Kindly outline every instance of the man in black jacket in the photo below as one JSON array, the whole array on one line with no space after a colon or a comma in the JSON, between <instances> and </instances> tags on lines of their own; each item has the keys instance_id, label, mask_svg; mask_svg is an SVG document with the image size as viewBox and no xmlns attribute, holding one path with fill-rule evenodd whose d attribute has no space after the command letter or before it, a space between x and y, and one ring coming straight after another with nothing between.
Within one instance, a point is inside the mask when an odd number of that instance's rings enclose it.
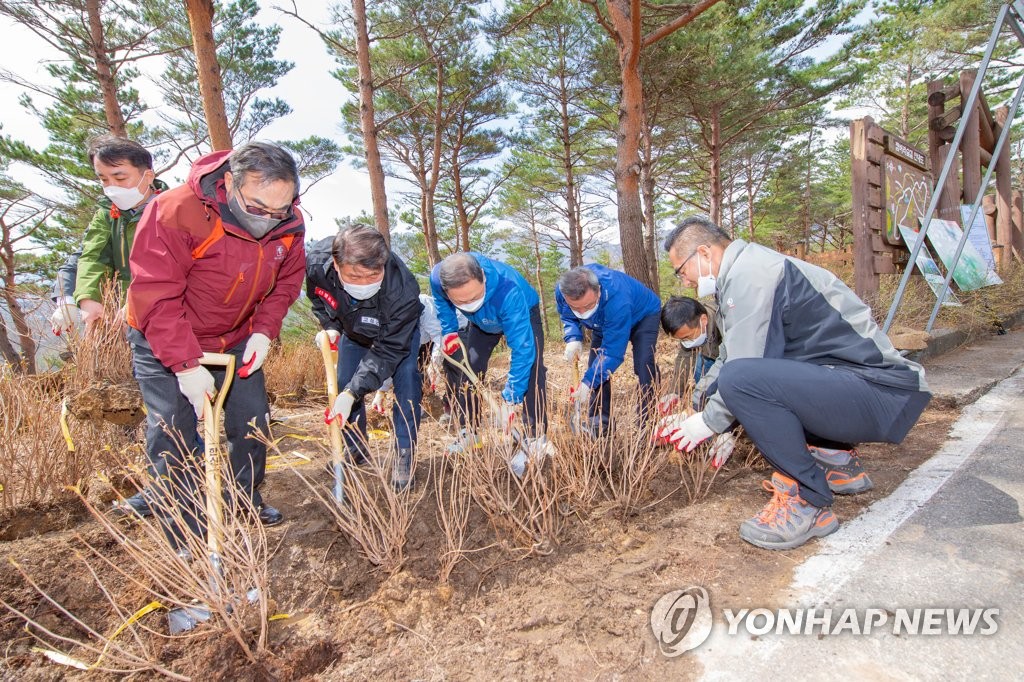
<instances>
[{"instance_id":1,"label":"man in black jacket","mask_svg":"<svg viewBox=\"0 0 1024 682\"><path fill-rule=\"evenodd\" d=\"M359 464L367 457L364 397L377 391L388 377L394 378L395 399L392 414L398 451L391 481L397 490L408 488L412 483L412 460L420 414L422 380L417 364L419 345L419 320L422 309L417 282L406 266L389 248L379 231L364 225L352 225L342 229L334 238L323 239L312 246L307 254L307 294L312 302L312 309L324 330L317 335L317 344L325 333L339 352L338 367L339 396L329 411L328 420L340 418L343 424L352 421L359 431L344 429L346 452Z\"/></svg>"}]
</instances>

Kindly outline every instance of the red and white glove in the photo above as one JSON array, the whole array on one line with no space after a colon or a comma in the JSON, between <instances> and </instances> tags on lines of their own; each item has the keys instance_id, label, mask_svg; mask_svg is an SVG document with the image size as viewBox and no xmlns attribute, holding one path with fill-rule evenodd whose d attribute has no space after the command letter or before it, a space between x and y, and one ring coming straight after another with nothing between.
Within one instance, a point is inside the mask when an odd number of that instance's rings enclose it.
<instances>
[{"instance_id":1,"label":"red and white glove","mask_svg":"<svg viewBox=\"0 0 1024 682\"><path fill-rule=\"evenodd\" d=\"M266 359L271 343L271 339L262 333L253 333L247 341L242 357L243 365L238 369L237 373L240 378L247 378L261 369Z\"/></svg>"},{"instance_id":2,"label":"red and white glove","mask_svg":"<svg viewBox=\"0 0 1024 682\"><path fill-rule=\"evenodd\" d=\"M502 430L506 433L510 432L515 421L516 417L516 405L501 400L496 406L491 415L491 425Z\"/></svg>"},{"instance_id":3,"label":"red and white glove","mask_svg":"<svg viewBox=\"0 0 1024 682\"><path fill-rule=\"evenodd\" d=\"M581 381L578 386L570 388L570 404L579 401L580 405L587 406L589 403L589 399L592 389L585 383Z\"/></svg>"},{"instance_id":4,"label":"red and white glove","mask_svg":"<svg viewBox=\"0 0 1024 682\"><path fill-rule=\"evenodd\" d=\"M702 412L697 412L692 415L681 420L674 421L671 426L661 431L659 435L675 445L676 450L690 452L703 442L716 434L707 426L703 419Z\"/></svg>"},{"instance_id":5,"label":"red and white glove","mask_svg":"<svg viewBox=\"0 0 1024 682\"><path fill-rule=\"evenodd\" d=\"M329 329L327 330L322 330L315 335L315 344L318 348L321 346L322 340L325 336L328 340L331 350L336 351L338 348L338 341L341 333L333 329Z\"/></svg>"},{"instance_id":6,"label":"red and white glove","mask_svg":"<svg viewBox=\"0 0 1024 682\"><path fill-rule=\"evenodd\" d=\"M455 354L460 349L459 336L457 332L447 334L443 337L442 346L442 350L446 355L451 356Z\"/></svg>"},{"instance_id":7,"label":"red and white glove","mask_svg":"<svg viewBox=\"0 0 1024 682\"><path fill-rule=\"evenodd\" d=\"M175 373L180 391L194 408L197 419L203 418L203 398L211 399L215 393L215 381L213 375L204 367L200 366Z\"/></svg>"},{"instance_id":8,"label":"red and white glove","mask_svg":"<svg viewBox=\"0 0 1024 682\"><path fill-rule=\"evenodd\" d=\"M583 353L583 345L581 341L571 341L566 344L564 352L564 357L566 361L571 363L581 357Z\"/></svg>"},{"instance_id":9,"label":"red and white glove","mask_svg":"<svg viewBox=\"0 0 1024 682\"><path fill-rule=\"evenodd\" d=\"M679 395L675 393L670 393L660 398L657 403L657 408L659 415L669 415L676 411L680 401Z\"/></svg>"},{"instance_id":10,"label":"red and white glove","mask_svg":"<svg viewBox=\"0 0 1024 682\"><path fill-rule=\"evenodd\" d=\"M385 413L386 390L378 390L375 395L371 403L371 410L381 414Z\"/></svg>"},{"instance_id":11,"label":"red and white glove","mask_svg":"<svg viewBox=\"0 0 1024 682\"><path fill-rule=\"evenodd\" d=\"M349 420L356 398L349 390L345 390L338 396L333 404L325 413L325 423L329 424L336 419L339 419L342 426Z\"/></svg>"},{"instance_id":12,"label":"red and white glove","mask_svg":"<svg viewBox=\"0 0 1024 682\"><path fill-rule=\"evenodd\" d=\"M81 321L81 312L72 297L64 297L57 301L55 310L50 318L51 329L55 336L60 336L62 332L69 331L77 326Z\"/></svg>"}]
</instances>

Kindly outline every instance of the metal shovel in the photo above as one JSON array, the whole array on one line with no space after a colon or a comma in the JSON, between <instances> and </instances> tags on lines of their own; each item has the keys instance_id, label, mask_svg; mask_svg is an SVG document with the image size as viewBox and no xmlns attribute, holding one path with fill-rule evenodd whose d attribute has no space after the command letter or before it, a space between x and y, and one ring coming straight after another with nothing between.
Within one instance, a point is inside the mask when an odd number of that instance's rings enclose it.
<instances>
[{"instance_id":1,"label":"metal shovel","mask_svg":"<svg viewBox=\"0 0 1024 682\"><path fill-rule=\"evenodd\" d=\"M332 459L334 474L334 498L340 505L345 503L343 462L344 452L341 426L335 418L328 423L328 428L332 450ZM328 336L324 334L319 342L326 375L328 402L328 409L332 408L338 395L337 368L337 351L332 350Z\"/></svg>"},{"instance_id":2,"label":"metal shovel","mask_svg":"<svg viewBox=\"0 0 1024 682\"><path fill-rule=\"evenodd\" d=\"M223 405L234 375L235 357L229 354L213 353L204 353L200 364L225 368L225 379L213 402L204 397L204 455L205 497L208 555L212 568L211 579L215 581L218 576L223 576L220 534L223 522L223 502L220 457L220 426L223 413ZM192 630L200 623L207 621L211 616L211 609L205 603L171 609L168 614L169 631L173 635ZM259 590L254 588L247 592L246 597L251 604L259 600Z\"/></svg>"}]
</instances>

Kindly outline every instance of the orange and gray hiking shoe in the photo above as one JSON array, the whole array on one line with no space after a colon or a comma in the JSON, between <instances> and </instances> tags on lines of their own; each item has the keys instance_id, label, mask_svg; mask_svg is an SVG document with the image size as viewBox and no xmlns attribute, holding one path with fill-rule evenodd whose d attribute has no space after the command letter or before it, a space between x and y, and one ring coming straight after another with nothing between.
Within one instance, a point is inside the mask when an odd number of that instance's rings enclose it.
<instances>
[{"instance_id":1,"label":"orange and gray hiking shoe","mask_svg":"<svg viewBox=\"0 0 1024 682\"><path fill-rule=\"evenodd\" d=\"M856 450L848 450L834 449L812 446L807 447L812 456L825 471L828 485L831 491L837 494L855 494L867 491L873 488L873 483L863 468L858 457Z\"/></svg>"},{"instance_id":2,"label":"orange and gray hiking shoe","mask_svg":"<svg viewBox=\"0 0 1024 682\"><path fill-rule=\"evenodd\" d=\"M827 536L838 529L839 523L830 508L818 508L804 501L799 495L799 488L797 482L776 471L770 481L763 481L763 487L773 493L773 497L766 507L754 517L743 522L739 530L740 538L758 547L778 550L798 547L812 538Z\"/></svg>"}]
</instances>

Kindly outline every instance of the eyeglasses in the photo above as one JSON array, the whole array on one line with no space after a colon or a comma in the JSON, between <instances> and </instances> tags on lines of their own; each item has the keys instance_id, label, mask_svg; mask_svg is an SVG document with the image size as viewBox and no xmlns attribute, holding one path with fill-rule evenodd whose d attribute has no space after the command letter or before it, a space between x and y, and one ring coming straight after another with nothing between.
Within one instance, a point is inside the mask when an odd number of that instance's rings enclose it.
<instances>
[{"instance_id":1,"label":"eyeglasses","mask_svg":"<svg viewBox=\"0 0 1024 682\"><path fill-rule=\"evenodd\" d=\"M692 257L698 253L695 249L678 267L674 269L674 273L675 277L679 279L684 279L681 275L681 270Z\"/></svg>"},{"instance_id":2,"label":"eyeglasses","mask_svg":"<svg viewBox=\"0 0 1024 682\"><path fill-rule=\"evenodd\" d=\"M239 198L240 198L246 212L256 216L265 217L276 220L286 220L292 217L292 209L290 205L286 210L278 211L271 211L261 207L250 205L240 190L236 190Z\"/></svg>"}]
</instances>

